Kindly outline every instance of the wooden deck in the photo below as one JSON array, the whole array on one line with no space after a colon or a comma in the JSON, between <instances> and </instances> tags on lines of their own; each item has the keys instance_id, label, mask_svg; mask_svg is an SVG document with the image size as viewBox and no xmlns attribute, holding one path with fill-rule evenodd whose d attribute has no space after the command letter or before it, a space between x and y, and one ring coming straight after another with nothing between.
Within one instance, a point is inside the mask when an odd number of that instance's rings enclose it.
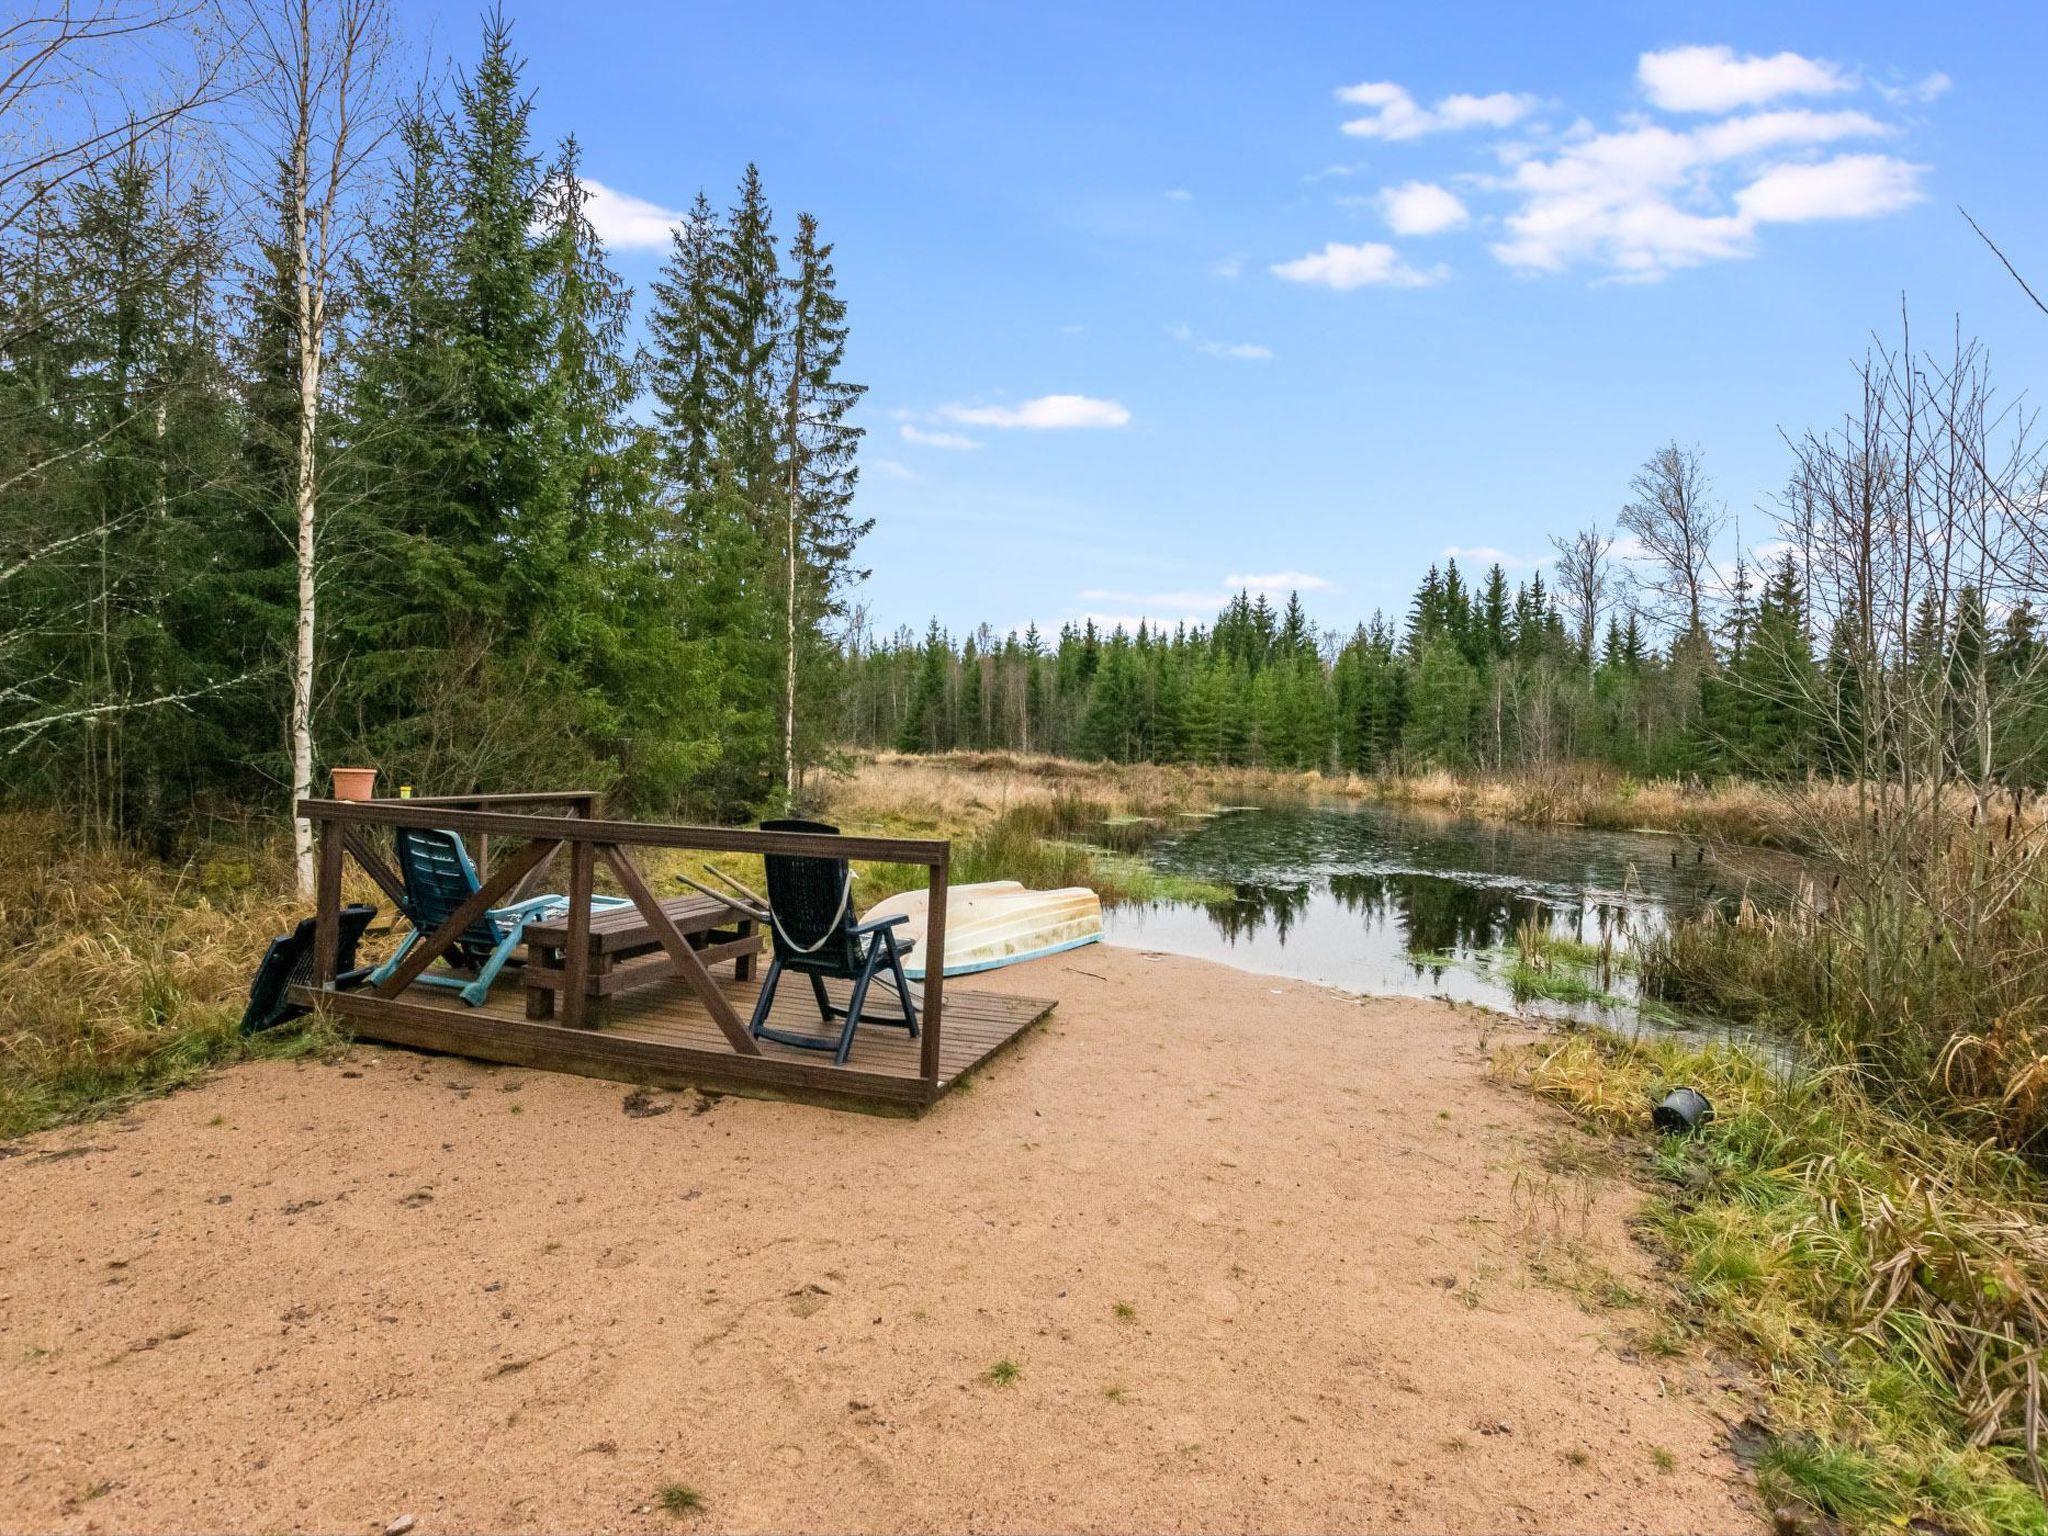
<instances>
[{"instance_id":1,"label":"wooden deck","mask_svg":"<svg viewBox=\"0 0 2048 1536\"><path fill-rule=\"evenodd\" d=\"M966 1075L1052 1011L1050 1000L952 988L946 993L937 1082L921 1075L920 1048L901 1028L864 1020L845 1068L834 1065L831 1055L760 1042L760 1056L740 1056L728 1045L701 999L679 978L650 983L612 1001L609 1022L595 1029L527 1018L517 970L509 970L482 1007L468 1008L447 989L416 983L388 1001L361 991L323 994L326 1007L342 1016L358 1038L535 1068L662 1087L696 1086L881 1112L916 1113L944 1095ZM772 1020L794 1031L821 1029L806 978L790 975L779 988ZM742 1020L749 1018L758 996L758 980L741 981L720 965L714 979ZM878 1014L901 1012L892 987L877 981L867 1006ZM845 983L826 983L835 1004L847 1001Z\"/></svg>"}]
</instances>

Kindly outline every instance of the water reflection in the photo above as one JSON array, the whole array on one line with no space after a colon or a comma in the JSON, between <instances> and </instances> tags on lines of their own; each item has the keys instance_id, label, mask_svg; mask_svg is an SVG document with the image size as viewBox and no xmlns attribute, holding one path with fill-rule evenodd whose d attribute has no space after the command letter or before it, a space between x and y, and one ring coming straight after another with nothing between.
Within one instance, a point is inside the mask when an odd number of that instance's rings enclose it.
<instances>
[{"instance_id":1,"label":"water reflection","mask_svg":"<svg viewBox=\"0 0 2048 1536\"><path fill-rule=\"evenodd\" d=\"M1234 899L1208 907L1178 904L1118 908L1106 916L1110 941L1222 960L1250 969L1371 994L1444 996L1506 1008L1519 1006L1504 960L1525 927L1624 955L1677 914L1749 900L1767 902L1796 875L1796 864L1780 855L1744 854L1730 864L1675 838L1470 821L1378 805L1246 809L1165 834L1145 850L1161 869L1226 885ZM1532 1011L1567 1015L1614 1026L1672 1025L1665 1017L1644 1018L1630 970L1619 964L1597 979L1603 996L1569 1005L1520 999Z\"/></svg>"}]
</instances>

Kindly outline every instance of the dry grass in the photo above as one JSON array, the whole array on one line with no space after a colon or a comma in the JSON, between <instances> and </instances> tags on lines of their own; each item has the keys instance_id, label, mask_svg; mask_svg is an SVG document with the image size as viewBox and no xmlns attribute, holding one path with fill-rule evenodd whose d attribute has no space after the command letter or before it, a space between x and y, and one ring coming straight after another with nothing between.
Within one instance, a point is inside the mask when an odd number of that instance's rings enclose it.
<instances>
[{"instance_id":1,"label":"dry grass","mask_svg":"<svg viewBox=\"0 0 2048 1536\"><path fill-rule=\"evenodd\" d=\"M2037 1159L2048 1160L2048 870L2039 805L1984 818L1961 799L1915 836L1886 841L1870 854L1850 838L1835 839L1838 874L1820 870L1784 905L1765 911L1743 902L1732 915L1708 911L1650 939L1641 958L1646 987L1662 999L1803 1040L1814 1057L1855 1071L1870 1092Z\"/></svg>"},{"instance_id":2,"label":"dry grass","mask_svg":"<svg viewBox=\"0 0 2048 1536\"><path fill-rule=\"evenodd\" d=\"M1220 804L1362 792L1364 781L1269 770L1203 768L1181 765L1091 763L1024 754L958 752L927 756L884 752L857 758L848 773L824 782L820 794L824 810L850 830L959 836L978 831L1012 810L1079 805L1095 818L1161 818Z\"/></svg>"},{"instance_id":3,"label":"dry grass","mask_svg":"<svg viewBox=\"0 0 2048 1536\"><path fill-rule=\"evenodd\" d=\"M1733 780L1703 784L1667 779L1643 781L1598 765L1573 764L1507 776L1457 775L1441 770L1402 776L1381 776L1368 781L1371 795L1390 802L1438 807L1468 815L1546 825L1565 825L1617 830L1647 829L1679 832L1705 840L1793 848L1802 846L1814 797L1853 808L1853 795L1845 788L1823 784L1788 786Z\"/></svg>"},{"instance_id":4,"label":"dry grass","mask_svg":"<svg viewBox=\"0 0 2048 1536\"><path fill-rule=\"evenodd\" d=\"M1670 779L1640 780L1598 764L1573 763L1503 775L1456 774L1440 769L1402 775L1325 774L1264 769L1091 762L999 752L926 755L883 753L857 758L849 775L829 784L824 799L839 814L885 818L904 805L928 805L939 820L965 827L1010 807L1074 794L1132 815L1167 814L1203 803L1337 797L1439 808L1469 816L1534 824L1676 831L1705 840L1795 848L1804 846L1817 815L1854 816L1854 791L1825 781L1784 785L1730 780L1702 783Z\"/></svg>"},{"instance_id":5,"label":"dry grass","mask_svg":"<svg viewBox=\"0 0 2048 1536\"><path fill-rule=\"evenodd\" d=\"M216 845L174 867L126 851L92 852L53 817L30 813L0 814L0 1138L183 1082L211 1063L241 1054L246 1047L236 1029L251 974L268 939L302 915L292 897L281 848ZM265 1052L304 1047L308 1038L302 1032L260 1043Z\"/></svg>"},{"instance_id":6,"label":"dry grass","mask_svg":"<svg viewBox=\"0 0 2048 1536\"><path fill-rule=\"evenodd\" d=\"M1914 1522L1977 1535L2048 1530L2040 1492L2043 1345L2048 1326L2048 1192L2021 1161L1873 1106L1844 1072L1780 1077L1746 1054L1581 1036L1501 1051L1496 1069L1612 1134L1647 1137L1649 1105L1681 1081L1703 1089L1717 1108L1714 1120L1699 1138L1661 1141L1650 1154L1664 1191L1646 1210L1643 1229L1673 1257L1694 1338L1746 1356L1764 1393L1771 1440L1756 1469L1771 1501L1800 1500L1854 1530L1889 1530Z\"/></svg>"}]
</instances>

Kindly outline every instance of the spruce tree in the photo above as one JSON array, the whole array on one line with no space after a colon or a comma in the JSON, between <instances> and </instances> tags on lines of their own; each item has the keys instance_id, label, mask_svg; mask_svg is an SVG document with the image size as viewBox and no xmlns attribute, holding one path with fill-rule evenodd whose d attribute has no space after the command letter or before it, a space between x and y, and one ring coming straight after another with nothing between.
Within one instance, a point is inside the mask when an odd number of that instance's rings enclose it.
<instances>
[{"instance_id":1,"label":"spruce tree","mask_svg":"<svg viewBox=\"0 0 2048 1536\"><path fill-rule=\"evenodd\" d=\"M815 705L825 685L821 662L829 649L825 626L841 614L844 588L866 575L853 567L854 546L871 530L872 520L857 521L850 512L858 476L855 454L863 430L846 419L866 389L841 377L848 331L845 304L837 292L831 245L821 242L814 217L802 214L790 252L791 276L787 279L779 429L782 480L783 726L784 791L792 800L797 792L801 763L810 753L799 737L814 733Z\"/></svg>"},{"instance_id":2,"label":"spruce tree","mask_svg":"<svg viewBox=\"0 0 2048 1536\"><path fill-rule=\"evenodd\" d=\"M686 219L672 232L670 252L651 288L653 299L641 364L652 397L661 473L676 506L709 491L714 480L718 440L718 399L713 309L721 286L718 265L723 244L718 217L701 189Z\"/></svg>"},{"instance_id":3,"label":"spruce tree","mask_svg":"<svg viewBox=\"0 0 2048 1536\"><path fill-rule=\"evenodd\" d=\"M541 165L530 144L531 99L522 94L509 23L500 11L486 18L482 57L474 72L459 85L455 145L458 226L451 256L457 306L455 337L462 433L453 467L452 498L465 524L464 557L475 575L466 587L479 611L501 621L505 633L521 632L547 617L574 556L557 457L563 433L552 349L557 335L550 308L550 255L534 237L544 220Z\"/></svg>"}]
</instances>

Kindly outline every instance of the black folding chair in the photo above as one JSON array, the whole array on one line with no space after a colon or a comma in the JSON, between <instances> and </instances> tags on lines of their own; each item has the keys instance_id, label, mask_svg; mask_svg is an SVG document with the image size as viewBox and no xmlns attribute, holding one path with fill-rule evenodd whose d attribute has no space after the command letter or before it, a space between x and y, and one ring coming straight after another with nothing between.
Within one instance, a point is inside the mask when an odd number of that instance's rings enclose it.
<instances>
[{"instance_id":1,"label":"black folding chair","mask_svg":"<svg viewBox=\"0 0 2048 1536\"><path fill-rule=\"evenodd\" d=\"M890 973L904 1012L899 1017L870 1017L869 1022L906 1028L913 1040L919 1034L916 1013L901 962L914 943L897 939L892 929L909 920L904 915L865 925L857 921L852 905L850 868L846 860L827 857L768 854L765 858L773 957L751 1023L752 1036L803 1049L834 1051L836 1064L844 1065L861 1021L872 981L885 969ZM838 1034L802 1034L768 1025L779 978L785 970L807 975L824 1024L845 1020ZM836 834L837 827L805 820L763 821L763 831ZM828 978L852 982L851 995L843 1010L830 1002L824 983Z\"/></svg>"},{"instance_id":2,"label":"black folding chair","mask_svg":"<svg viewBox=\"0 0 2048 1536\"><path fill-rule=\"evenodd\" d=\"M305 918L289 936L279 936L272 941L251 984L249 1001L239 1028L246 1034L267 1030L310 1011L305 1005L290 1001L288 989L294 985L312 985L317 918ZM356 966L356 952L361 936L377 910L373 905L351 904L341 908L338 920L336 986L345 990L359 985L370 975L371 968Z\"/></svg>"}]
</instances>

